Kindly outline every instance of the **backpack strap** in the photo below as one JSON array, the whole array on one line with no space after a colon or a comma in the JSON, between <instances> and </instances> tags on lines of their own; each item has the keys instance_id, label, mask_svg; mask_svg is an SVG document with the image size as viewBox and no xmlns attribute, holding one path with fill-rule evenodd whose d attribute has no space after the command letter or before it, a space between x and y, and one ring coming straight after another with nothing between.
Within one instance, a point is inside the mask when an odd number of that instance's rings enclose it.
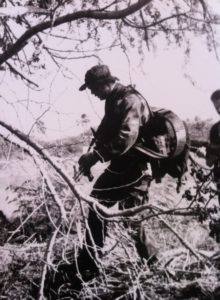
<instances>
[{"instance_id":1,"label":"backpack strap","mask_svg":"<svg viewBox=\"0 0 220 300\"><path fill-rule=\"evenodd\" d=\"M185 125L183 121L179 119L179 118L176 114L169 110L165 109L155 109L157 108L152 109L149 104L146 98L138 91L131 85L127 86L129 87L130 91L135 93L139 95L146 103L149 111L149 115L150 115L149 121L152 121L154 117L159 116L161 116L161 118L164 118L164 122L166 121L175 135L176 145L175 149L170 156L170 154L163 154L159 152L149 148L142 144L136 144L134 147L135 149L143 154L147 155L149 157L156 159L164 159L178 156L185 148L186 144L188 144L187 137L187 130Z\"/></svg>"},{"instance_id":2,"label":"backpack strap","mask_svg":"<svg viewBox=\"0 0 220 300\"><path fill-rule=\"evenodd\" d=\"M162 159L171 157L169 155L165 155L161 153L148 148L142 145L138 144L134 146L134 150L135 149L144 154L152 158L157 159Z\"/></svg>"},{"instance_id":3,"label":"backpack strap","mask_svg":"<svg viewBox=\"0 0 220 300\"><path fill-rule=\"evenodd\" d=\"M150 118L152 118L154 115L154 113L149 104L147 100L143 95L144 94L142 94L138 91L131 85L127 86L130 87L132 90L134 92L140 96L146 103L149 111Z\"/></svg>"}]
</instances>

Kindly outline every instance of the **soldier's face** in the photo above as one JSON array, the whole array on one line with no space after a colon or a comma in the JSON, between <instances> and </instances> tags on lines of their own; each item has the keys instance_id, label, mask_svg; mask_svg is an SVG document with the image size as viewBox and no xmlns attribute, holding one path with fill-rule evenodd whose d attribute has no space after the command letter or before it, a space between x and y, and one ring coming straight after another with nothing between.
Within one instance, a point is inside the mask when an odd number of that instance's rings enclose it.
<instances>
[{"instance_id":1,"label":"soldier's face","mask_svg":"<svg viewBox=\"0 0 220 300\"><path fill-rule=\"evenodd\" d=\"M97 97L101 100L107 99L105 98L107 97L109 93L109 89L108 85L104 84L105 85L99 85L90 87L90 90L93 95Z\"/></svg>"},{"instance_id":2,"label":"soldier's face","mask_svg":"<svg viewBox=\"0 0 220 300\"><path fill-rule=\"evenodd\" d=\"M213 99L213 104L218 114L220 114L220 98L215 98L217 99Z\"/></svg>"}]
</instances>

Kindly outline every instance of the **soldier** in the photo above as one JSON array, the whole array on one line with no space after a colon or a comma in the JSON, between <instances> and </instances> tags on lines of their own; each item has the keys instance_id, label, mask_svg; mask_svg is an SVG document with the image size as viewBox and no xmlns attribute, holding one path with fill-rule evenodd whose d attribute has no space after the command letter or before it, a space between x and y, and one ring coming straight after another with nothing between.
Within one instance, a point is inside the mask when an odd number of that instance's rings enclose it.
<instances>
[{"instance_id":1,"label":"soldier","mask_svg":"<svg viewBox=\"0 0 220 300\"><path fill-rule=\"evenodd\" d=\"M148 189L152 179L148 172L146 158L141 157L138 153L133 150L134 144L139 141L142 127L149 120L150 112L147 102L139 93L130 86L125 86L118 82L118 78L112 76L107 65L96 65L86 72L85 78L85 82L80 88L81 92L87 88L97 97L102 101L105 100L105 113L96 133L96 142L93 151L87 153L82 155L79 160L79 168L85 176L89 175L91 167L98 162L110 162L109 166L107 167L94 184L91 196L97 199L106 207L110 207L117 203L120 209L133 207L141 204L148 199ZM95 251L93 245L95 243L98 253L103 246L107 228L106 221L100 218L94 210L90 206L88 218L88 223L89 227L86 231L85 245L79 254L78 260L78 265L82 275L89 272L96 273L98 269L94 259L95 255ZM139 256L147 260L149 264L156 260L156 249L150 239L146 235L143 227L140 223L139 225L132 225L133 237Z\"/></svg>"},{"instance_id":2,"label":"soldier","mask_svg":"<svg viewBox=\"0 0 220 300\"><path fill-rule=\"evenodd\" d=\"M216 182L219 203L220 205L220 121L216 123L211 127L209 139L209 144L207 148L203 147L199 149L198 148L197 155L200 157L204 157L208 166L213 166L214 181ZM220 115L220 90L217 90L211 94L211 100L218 114Z\"/></svg>"}]
</instances>

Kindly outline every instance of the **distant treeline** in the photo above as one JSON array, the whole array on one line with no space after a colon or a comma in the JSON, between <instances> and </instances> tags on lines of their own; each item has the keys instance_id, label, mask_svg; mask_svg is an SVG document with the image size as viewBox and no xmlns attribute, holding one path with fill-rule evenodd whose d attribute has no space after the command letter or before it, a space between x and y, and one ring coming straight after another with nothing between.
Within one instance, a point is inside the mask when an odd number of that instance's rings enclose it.
<instances>
[{"instance_id":1,"label":"distant treeline","mask_svg":"<svg viewBox=\"0 0 220 300\"><path fill-rule=\"evenodd\" d=\"M52 155L59 157L62 157L68 155L81 153L83 149L83 146L88 146L92 138L93 138L91 130L87 132L75 137L69 137L52 141L38 141L42 146L45 149ZM210 129L214 121L210 119L204 120L199 119L201 118L196 117L192 120L189 119L185 120L186 124L188 128L191 142L194 146L200 146L208 142ZM0 158L6 160L13 158L23 159L25 155L22 149L19 148L6 141L0 137L0 143L1 151Z\"/></svg>"},{"instance_id":2,"label":"distant treeline","mask_svg":"<svg viewBox=\"0 0 220 300\"><path fill-rule=\"evenodd\" d=\"M209 139L209 134L211 127L213 124L214 123L212 119L209 119L203 120L198 117L194 117L196 118L192 120L188 119L185 121L187 125L189 132L191 143L192 144L195 146L200 146L203 144L208 143Z\"/></svg>"},{"instance_id":3,"label":"distant treeline","mask_svg":"<svg viewBox=\"0 0 220 300\"><path fill-rule=\"evenodd\" d=\"M47 141L37 140L38 145L39 144L47 151L52 155L59 157L62 157L66 155L73 154L78 154L82 152L84 146L89 145L90 133L87 134L82 134L78 136L74 137L68 137L66 138L49 141ZM14 158L12 159L23 159L27 154L21 148L6 141L1 137L0 138L0 149L1 147L0 159L7 160Z\"/></svg>"}]
</instances>

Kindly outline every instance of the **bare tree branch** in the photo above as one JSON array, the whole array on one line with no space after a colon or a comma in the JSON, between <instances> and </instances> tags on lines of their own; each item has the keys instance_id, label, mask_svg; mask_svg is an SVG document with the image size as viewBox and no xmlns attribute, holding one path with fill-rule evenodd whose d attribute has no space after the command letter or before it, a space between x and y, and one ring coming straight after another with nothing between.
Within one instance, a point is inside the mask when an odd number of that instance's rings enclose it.
<instances>
[{"instance_id":1,"label":"bare tree branch","mask_svg":"<svg viewBox=\"0 0 220 300\"><path fill-rule=\"evenodd\" d=\"M113 210L110 208L108 208L101 204L94 198L88 195L81 190L79 188L75 183L73 179L67 174L65 172L59 164L55 162L46 150L40 145L33 141L26 135L19 130L14 128L11 126L0 120L0 125L14 135L21 141L25 143L27 146L19 144L18 145L26 150L30 154L34 150L39 154L41 158L51 165L54 169L60 176L68 186L74 195L78 200L83 200L94 208L96 211L102 215L100 216L109 218L123 216L132 216L145 210L150 210L155 209L165 213L166 215L166 211L159 207L154 206L147 204L141 205L133 208L121 210ZM32 150L29 150L28 146L31 147ZM4 137L1 133L0 135Z\"/></svg>"},{"instance_id":2,"label":"bare tree branch","mask_svg":"<svg viewBox=\"0 0 220 300\"><path fill-rule=\"evenodd\" d=\"M123 18L134 13L143 7L151 2L153 0L139 0L134 4L124 9L116 11L104 11L92 10L80 11L60 17L52 21L46 21L35 26L29 29L13 44L3 53L0 56L0 65L5 62L14 55L16 54L27 45L29 39L38 33L47 29L51 29L51 26L55 27L60 25L66 23L85 18L89 19L104 20L114 20Z\"/></svg>"},{"instance_id":3,"label":"bare tree branch","mask_svg":"<svg viewBox=\"0 0 220 300\"><path fill-rule=\"evenodd\" d=\"M165 220L161 217L158 216L159 220L176 236L180 241L186 249L188 249L192 254L193 255L199 260L197 261L201 261L201 258L196 252L190 244L189 246L189 244L175 229Z\"/></svg>"},{"instance_id":4,"label":"bare tree branch","mask_svg":"<svg viewBox=\"0 0 220 300\"><path fill-rule=\"evenodd\" d=\"M46 182L47 187L50 192L51 195L58 207L60 212L60 219L66 221L67 221L66 211L60 198L57 193L51 180L44 166L39 158L35 155L30 152L35 162L35 163L39 169L45 182Z\"/></svg>"},{"instance_id":5,"label":"bare tree branch","mask_svg":"<svg viewBox=\"0 0 220 300\"><path fill-rule=\"evenodd\" d=\"M0 17L5 16L14 18L13 17L21 16L26 14L30 14L32 13L42 15L42 14L45 15L51 14L51 12L46 9L39 8L31 6L14 6L13 9L10 7L0 7Z\"/></svg>"},{"instance_id":6,"label":"bare tree branch","mask_svg":"<svg viewBox=\"0 0 220 300\"><path fill-rule=\"evenodd\" d=\"M45 282L48 269L48 267L52 267L53 265L51 261L51 257L54 244L55 244L56 238L60 229L61 223L62 223L62 219L60 218L57 223L57 227L54 231L50 238L48 243L47 244L47 248L45 254L45 262L43 266L42 272L38 298L38 300L45 300L44 291Z\"/></svg>"},{"instance_id":7,"label":"bare tree branch","mask_svg":"<svg viewBox=\"0 0 220 300\"><path fill-rule=\"evenodd\" d=\"M7 61L6 63L9 68L11 72L17 76L18 76L23 80L28 81L26 82L32 85L33 85L38 88L39 87L37 83L36 85L36 83L32 81L23 74L13 66L9 63Z\"/></svg>"},{"instance_id":8,"label":"bare tree branch","mask_svg":"<svg viewBox=\"0 0 220 300\"><path fill-rule=\"evenodd\" d=\"M134 28L141 29L146 29L160 25L165 22L169 20L181 17L196 21L197 22L211 23L211 19L210 21L206 21L203 19L196 18L189 15L190 12L184 12L182 13L174 14L156 21L149 24L143 25L136 24L130 20L129 20L126 18L123 19L123 22L127 25ZM212 21L213 25L214 24L218 23L216 21Z\"/></svg>"}]
</instances>

